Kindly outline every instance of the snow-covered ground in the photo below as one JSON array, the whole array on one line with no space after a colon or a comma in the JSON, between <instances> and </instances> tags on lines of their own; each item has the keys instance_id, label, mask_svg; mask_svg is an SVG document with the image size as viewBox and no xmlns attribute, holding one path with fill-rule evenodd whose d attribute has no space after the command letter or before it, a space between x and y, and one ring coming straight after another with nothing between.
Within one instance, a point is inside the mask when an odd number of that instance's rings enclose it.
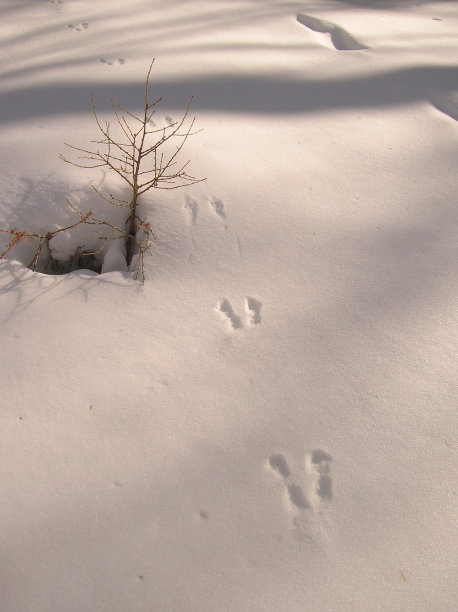
<instances>
[{"instance_id":1,"label":"snow-covered ground","mask_svg":"<svg viewBox=\"0 0 458 612\"><path fill-rule=\"evenodd\" d=\"M81 147L97 136L90 106L92 91L101 117L108 118L112 96L133 110L141 110L144 75L153 56L152 91L163 98L158 122L179 118L191 95L200 133L189 140L184 153L194 174L208 180L180 191L149 192L142 207L156 234L152 257L146 260L146 285L121 270L100 275L82 270L58 277L28 271L32 245L24 240L0 265L1 401L1 566L0 609L5 612L67 612L456 611L457 346L456 342L458 78L457 55L458 5L451 1L222 0L1 0L0 179L0 226L47 232L72 220L66 198L87 210L101 206L90 186L107 180L101 170L82 170L57 159L67 141ZM1 235L0 252L9 239Z\"/></svg>"}]
</instances>

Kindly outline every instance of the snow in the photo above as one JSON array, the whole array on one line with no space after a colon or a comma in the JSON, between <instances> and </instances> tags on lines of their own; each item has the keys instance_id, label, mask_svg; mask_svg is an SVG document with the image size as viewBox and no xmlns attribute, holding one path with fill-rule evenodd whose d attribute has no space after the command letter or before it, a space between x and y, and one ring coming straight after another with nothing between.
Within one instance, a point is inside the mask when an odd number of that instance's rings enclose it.
<instances>
[{"instance_id":1,"label":"snow","mask_svg":"<svg viewBox=\"0 0 458 612\"><path fill-rule=\"evenodd\" d=\"M4 358L1 370L2 611L219 611L456 610L456 403L456 312L457 6L454 2L267 0L161 2L152 0L2 0L0 226L39 232L66 226L74 217L65 200L101 216L108 209L91 187L112 184L100 170L81 170L58 160L66 142L82 147L96 136L90 104L92 90L100 117L108 120L112 96L134 111L141 108L144 77L153 56L152 89L162 100L158 120L166 126L180 117L191 95L198 134L189 139L183 152L193 174L208 180L182 190L149 192L141 206L157 237L145 262L145 286L124 269L121 241L113 241L101 275L86 269L55 277L28 270L34 246L24 239L0 265L0 329ZM63 256L88 236L82 227L75 236L59 234L55 247ZM9 238L0 234L0 252Z\"/></svg>"}]
</instances>

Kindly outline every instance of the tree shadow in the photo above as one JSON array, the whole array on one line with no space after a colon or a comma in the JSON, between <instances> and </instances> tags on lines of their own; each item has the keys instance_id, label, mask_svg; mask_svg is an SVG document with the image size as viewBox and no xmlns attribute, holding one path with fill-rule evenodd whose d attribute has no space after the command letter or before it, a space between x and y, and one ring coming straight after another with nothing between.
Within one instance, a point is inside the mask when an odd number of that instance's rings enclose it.
<instances>
[{"instance_id":1,"label":"tree shadow","mask_svg":"<svg viewBox=\"0 0 458 612\"><path fill-rule=\"evenodd\" d=\"M458 90L458 66L420 66L367 75L340 79L294 79L277 76L242 75L234 74L226 75L216 74L185 79L167 80L154 80L151 88L162 96L164 106L169 109L183 109L189 97L194 96L193 110L255 114L304 113L335 111L344 109L386 107L424 102L433 102L444 95L450 102L442 111L456 119L458 111L450 101L450 95ZM0 94L0 123L21 122L32 117L51 117L62 114L86 112L90 110L91 90L95 93L96 104L98 111L108 111L111 107L110 99L114 98L131 109L137 109L142 102L141 88L145 85L122 82L101 85L95 81L85 83L26 87L10 92Z\"/></svg>"}]
</instances>

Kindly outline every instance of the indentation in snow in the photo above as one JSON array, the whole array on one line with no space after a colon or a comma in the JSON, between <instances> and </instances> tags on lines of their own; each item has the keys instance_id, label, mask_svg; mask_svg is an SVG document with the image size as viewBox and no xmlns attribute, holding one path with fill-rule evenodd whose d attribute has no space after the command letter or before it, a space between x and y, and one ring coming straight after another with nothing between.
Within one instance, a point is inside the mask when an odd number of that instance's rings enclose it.
<instances>
[{"instance_id":1,"label":"indentation in snow","mask_svg":"<svg viewBox=\"0 0 458 612\"><path fill-rule=\"evenodd\" d=\"M343 51L352 50L361 50L369 48L357 40L343 28L333 23L300 13L297 16L297 21L311 30L323 34L329 34L332 43L335 49Z\"/></svg>"}]
</instances>

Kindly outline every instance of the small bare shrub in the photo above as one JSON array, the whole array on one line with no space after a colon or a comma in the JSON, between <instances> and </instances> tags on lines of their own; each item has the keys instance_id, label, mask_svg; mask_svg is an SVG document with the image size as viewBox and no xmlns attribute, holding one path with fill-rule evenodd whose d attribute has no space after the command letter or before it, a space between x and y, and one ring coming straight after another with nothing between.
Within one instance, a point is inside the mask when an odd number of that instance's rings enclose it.
<instances>
[{"instance_id":1,"label":"small bare shrub","mask_svg":"<svg viewBox=\"0 0 458 612\"><path fill-rule=\"evenodd\" d=\"M127 266L134 269L144 282L144 255L149 253L154 234L149 221L138 214L139 198L151 189L176 189L202 181L188 173L189 160L183 163L178 160L188 138L194 134L194 119L188 119L192 97L180 119L163 127L155 127L153 119L162 98L151 101L149 97L149 82L154 59L149 66L145 82L143 112L137 116L112 98L113 122L102 122L95 108L94 95L92 99L92 110L100 136L86 148L64 143L76 155L72 158L60 155L61 160L74 166L85 168L101 168L121 178L127 188L127 196L119 197L91 185L95 192L111 206L124 208L126 212L124 224L115 225L109 219L97 219L91 211L83 212L67 199L67 203L79 219L74 223L46 234L42 234L13 229L0 229L1 232L9 233L11 238L6 248L0 255L0 260L25 237L37 240L38 245L29 267L35 271L42 251L46 251L47 257L46 270L52 258L52 246L50 242L57 233L70 230L81 224L90 225L100 239L98 248L89 252L81 248L78 256L93 256L103 253L108 243L113 240L123 240L125 244Z\"/></svg>"}]
</instances>

